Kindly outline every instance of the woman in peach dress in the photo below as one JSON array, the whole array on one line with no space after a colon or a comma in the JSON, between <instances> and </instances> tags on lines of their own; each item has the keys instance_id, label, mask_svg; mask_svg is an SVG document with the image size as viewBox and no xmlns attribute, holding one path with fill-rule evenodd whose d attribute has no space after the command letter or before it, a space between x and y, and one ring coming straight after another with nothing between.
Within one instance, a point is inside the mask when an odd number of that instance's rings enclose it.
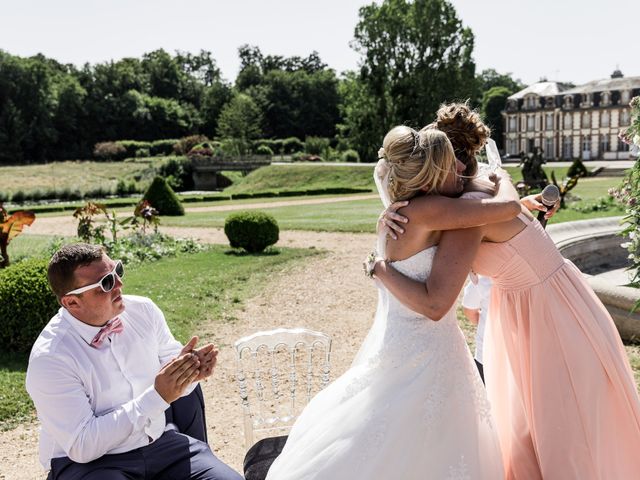
<instances>
[{"instance_id":1,"label":"woman in peach dress","mask_svg":"<svg viewBox=\"0 0 640 480\"><path fill-rule=\"evenodd\" d=\"M488 396L498 431L507 479L526 480L623 480L640 478L640 400L624 348L611 317L577 268L562 256L539 222L524 209L517 218L503 223L444 233L434 260L432 272L438 269L438 255L445 254L448 248L459 251L458 262L468 262L474 271L492 278L493 286L485 337L485 374ZM438 285L414 281L394 270L391 265L381 260L375 265L375 276L405 305L418 312L428 309L438 291ZM451 139L458 131L475 131L471 127L446 132ZM464 124L470 117L463 115L456 119ZM409 206L404 209L411 222ZM472 145L467 151L475 154Z\"/></svg>"}]
</instances>

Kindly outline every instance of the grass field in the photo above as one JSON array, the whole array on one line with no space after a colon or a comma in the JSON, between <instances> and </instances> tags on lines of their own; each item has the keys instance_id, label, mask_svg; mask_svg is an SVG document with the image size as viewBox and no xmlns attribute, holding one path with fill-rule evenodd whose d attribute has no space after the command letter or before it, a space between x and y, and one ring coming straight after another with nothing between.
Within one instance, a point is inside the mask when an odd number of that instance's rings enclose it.
<instances>
[{"instance_id":1,"label":"grass field","mask_svg":"<svg viewBox=\"0 0 640 480\"><path fill-rule=\"evenodd\" d=\"M255 255L241 255L230 253L228 247L216 246L199 253L168 258L161 261L128 266L124 293L150 296L164 312L170 327L177 339L184 342L197 333L200 325L210 322L234 322L236 312L246 299L257 294L271 276L287 268L290 264L310 255L322 254L314 249L278 249L271 254ZM33 405L24 387L27 356L0 352L0 429L8 429L29 418L33 418ZM53 238L21 236L12 243L13 252L30 250L33 254L41 252Z\"/></svg>"},{"instance_id":2,"label":"grass field","mask_svg":"<svg viewBox=\"0 0 640 480\"><path fill-rule=\"evenodd\" d=\"M38 190L46 191L51 190L61 191L67 189L73 191L78 190L83 192L97 189L101 187L107 190L114 190L119 180L129 181L146 176L153 175L153 159L141 159L134 162L105 162L83 161L68 161L43 164L16 166L0 166L0 177L3 181L2 188L3 192L12 194L20 190L24 192L30 192Z\"/></svg>"},{"instance_id":3,"label":"grass field","mask_svg":"<svg viewBox=\"0 0 640 480\"><path fill-rule=\"evenodd\" d=\"M368 199L313 205L300 205L269 208L261 208L261 210L274 216L282 229L351 232L374 232L376 219L382 208L379 199ZM620 184L620 177L595 177L581 180L571 192L567 202L567 208L559 211L549 222L554 223L607 216L623 215L623 209L616 205L609 205L597 210L588 210L590 205L599 205L599 199L606 198L608 188ZM193 211L182 217L162 217L162 224L169 226L192 227L223 227L225 218L231 213L213 211L201 212ZM576 211L575 208L582 208L588 211ZM254 199L252 203L259 201Z\"/></svg>"},{"instance_id":4,"label":"grass field","mask_svg":"<svg viewBox=\"0 0 640 480\"><path fill-rule=\"evenodd\" d=\"M293 165L273 165L261 168L250 173L235 184L227 188L224 192L229 194L270 191L287 191L305 189L344 188L368 188L374 191L375 187L372 176L373 166L305 165Z\"/></svg>"}]
</instances>

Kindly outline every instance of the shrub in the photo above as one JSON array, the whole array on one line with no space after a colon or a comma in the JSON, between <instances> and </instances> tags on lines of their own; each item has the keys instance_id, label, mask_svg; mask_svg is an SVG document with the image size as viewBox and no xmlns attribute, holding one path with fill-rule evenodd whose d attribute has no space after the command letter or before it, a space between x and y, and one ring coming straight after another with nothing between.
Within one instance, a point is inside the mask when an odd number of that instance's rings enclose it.
<instances>
[{"instance_id":1,"label":"shrub","mask_svg":"<svg viewBox=\"0 0 640 480\"><path fill-rule=\"evenodd\" d=\"M149 149L151 144L150 142L133 140L121 140L116 143L125 148L126 152L125 154L125 158L133 158L137 156L138 150L145 149Z\"/></svg>"},{"instance_id":2,"label":"shrub","mask_svg":"<svg viewBox=\"0 0 640 480\"><path fill-rule=\"evenodd\" d=\"M174 147L178 141L174 139L164 139L162 140L158 140L151 142L149 148L151 156L163 156L172 155L174 151Z\"/></svg>"},{"instance_id":3,"label":"shrub","mask_svg":"<svg viewBox=\"0 0 640 480\"><path fill-rule=\"evenodd\" d=\"M232 214L226 218L224 228L225 234L229 240L232 248L241 248L250 253L258 253L277 242L279 238L279 227L274 217L263 212L255 211L245 211Z\"/></svg>"},{"instance_id":4,"label":"shrub","mask_svg":"<svg viewBox=\"0 0 640 480\"><path fill-rule=\"evenodd\" d=\"M181 155L185 155L189 153L193 147L201 143L208 142L209 140L206 136L202 135L192 135L190 136L184 137L177 141L173 146L173 150L175 154Z\"/></svg>"},{"instance_id":5,"label":"shrub","mask_svg":"<svg viewBox=\"0 0 640 480\"><path fill-rule=\"evenodd\" d=\"M330 143L328 138L318 137L314 136L306 137L305 142L304 149L306 153L313 155L322 155L329 146Z\"/></svg>"},{"instance_id":6,"label":"shrub","mask_svg":"<svg viewBox=\"0 0 640 480\"><path fill-rule=\"evenodd\" d=\"M358 152L352 149L347 149L349 150L344 151L341 156L341 160L344 162L360 162L360 158Z\"/></svg>"},{"instance_id":7,"label":"shrub","mask_svg":"<svg viewBox=\"0 0 640 480\"><path fill-rule=\"evenodd\" d=\"M126 157L127 151L124 146L117 142L101 142L94 145L93 155L96 160L105 161L115 161L122 160Z\"/></svg>"},{"instance_id":8,"label":"shrub","mask_svg":"<svg viewBox=\"0 0 640 480\"><path fill-rule=\"evenodd\" d=\"M27 198L27 197L26 193L22 190L18 190L14 192L13 193L11 197L11 202L19 204L24 203Z\"/></svg>"},{"instance_id":9,"label":"shrub","mask_svg":"<svg viewBox=\"0 0 640 480\"><path fill-rule=\"evenodd\" d=\"M156 176L143 196L143 200L146 200L158 211L160 215L173 216L179 216L184 215L184 209L178 198L172 188L169 186L164 178Z\"/></svg>"},{"instance_id":10,"label":"shrub","mask_svg":"<svg viewBox=\"0 0 640 480\"><path fill-rule=\"evenodd\" d=\"M304 143L296 137L291 137L283 140L282 143L282 150L284 154L292 154L298 152L304 151Z\"/></svg>"},{"instance_id":11,"label":"shrub","mask_svg":"<svg viewBox=\"0 0 640 480\"><path fill-rule=\"evenodd\" d=\"M135 152L135 157L138 158L146 158L150 156L150 149L146 147L141 147L143 148L137 148Z\"/></svg>"},{"instance_id":12,"label":"shrub","mask_svg":"<svg viewBox=\"0 0 640 480\"><path fill-rule=\"evenodd\" d=\"M0 329L0 351L29 352L35 340L43 328L59 308L56 298L49 288L46 276L48 262L44 259L30 259L12 265L0 271L0 318L2 318L2 329Z\"/></svg>"},{"instance_id":13,"label":"shrub","mask_svg":"<svg viewBox=\"0 0 640 480\"><path fill-rule=\"evenodd\" d=\"M260 155L266 155L273 156L273 150L269 147L265 145L261 145L256 149L256 153Z\"/></svg>"},{"instance_id":14,"label":"shrub","mask_svg":"<svg viewBox=\"0 0 640 480\"><path fill-rule=\"evenodd\" d=\"M567 172L567 177L573 177L577 176L579 177L588 176L588 171L581 160L577 157L573 162L569 168Z\"/></svg>"}]
</instances>

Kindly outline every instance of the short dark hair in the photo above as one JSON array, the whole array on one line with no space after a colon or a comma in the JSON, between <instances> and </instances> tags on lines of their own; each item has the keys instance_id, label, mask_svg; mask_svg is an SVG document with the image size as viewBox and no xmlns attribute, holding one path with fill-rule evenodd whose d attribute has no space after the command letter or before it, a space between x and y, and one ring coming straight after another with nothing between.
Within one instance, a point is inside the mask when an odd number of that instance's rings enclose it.
<instances>
[{"instance_id":1,"label":"short dark hair","mask_svg":"<svg viewBox=\"0 0 640 480\"><path fill-rule=\"evenodd\" d=\"M49 263L47 275L50 287L59 300L68 292L75 288L75 279L74 272L78 267L88 265L102 258L106 251L102 246L83 243L76 243L63 246L52 257Z\"/></svg>"}]
</instances>

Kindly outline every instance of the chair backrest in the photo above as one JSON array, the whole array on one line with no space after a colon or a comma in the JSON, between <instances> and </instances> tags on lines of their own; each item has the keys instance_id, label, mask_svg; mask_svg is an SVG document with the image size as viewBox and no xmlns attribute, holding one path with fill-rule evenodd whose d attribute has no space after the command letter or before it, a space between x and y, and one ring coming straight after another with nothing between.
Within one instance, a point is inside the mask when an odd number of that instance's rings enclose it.
<instances>
[{"instance_id":1,"label":"chair backrest","mask_svg":"<svg viewBox=\"0 0 640 480\"><path fill-rule=\"evenodd\" d=\"M242 338L235 342L237 365L237 379L243 408L245 441L248 449L261 438L286 434L303 408L316 393L328 384L330 373L330 361L331 339L327 334L302 328L264 331Z\"/></svg>"}]
</instances>

